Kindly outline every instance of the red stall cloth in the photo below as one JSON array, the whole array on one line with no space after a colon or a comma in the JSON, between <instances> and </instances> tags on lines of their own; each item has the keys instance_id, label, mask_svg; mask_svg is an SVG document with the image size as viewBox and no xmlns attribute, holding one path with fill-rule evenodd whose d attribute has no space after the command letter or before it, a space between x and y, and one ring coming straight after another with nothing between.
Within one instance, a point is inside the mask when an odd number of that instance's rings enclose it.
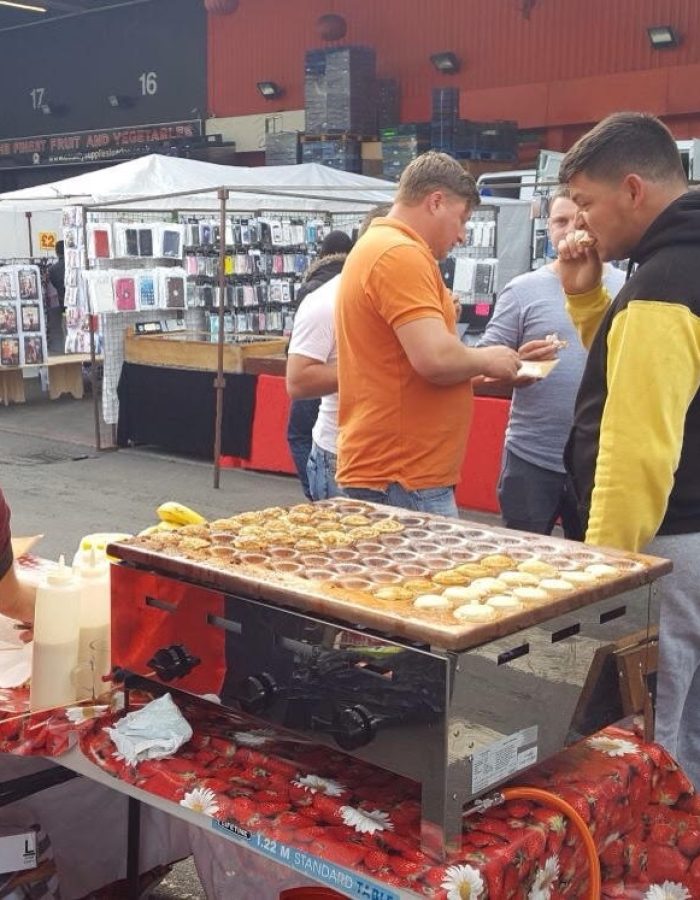
<instances>
[{"instance_id":1,"label":"red stall cloth","mask_svg":"<svg viewBox=\"0 0 700 900\"><path fill-rule=\"evenodd\" d=\"M194 738L171 759L145 761L130 769L115 757L114 748L102 725L80 738L84 754L117 777L201 813L210 828L245 848L253 848L265 856L269 877L281 877L284 865L352 896L379 896L393 900L400 890L444 900L539 900L589 897L589 868L579 831L562 814L542 803L513 799L482 814L465 817L461 850L440 864L419 847L420 791L419 785L328 748L298 741L293 734L272 730L232 710L180 699L181 709L194 728ZM563 798L584 818L593 837L602 866L604 900L689 900L700 897L700 804L692 786L677 765L658 745L645 743L634 730L610 727L529 771L519 784L542 788ZM231 896L246 895L246 867L236 866L236 881L231 881ZM250 871L262 878L260 866L251 858Z\"/></svg>"},{"instance_id":2,"label":"red stall cloth","mask_svg":"<svg viewBox=\"0 0 700 900\"><path fill-rule=\"evenodd\" d=\"M243 468L290 474L295 474L296 470L286 440L286 430L290 401L286 391L285 378L262 374L257 377L257 383L250 458L242 461Z\"/></svg>"},{"instance_id":3,"label":"red stall cloth","mask_svg":"<svg viewBox=\"0 0 700 900\"><path fill-rule=\"evenodd\" d=\"M507 399L476 396L474 400L474 413L467 447L461 470L461 478L456 490L457 505L463 508L496 513L500 511L497 496L497 486L499 478L506 429L511 402Z\"/></svg>"}]
</instances>

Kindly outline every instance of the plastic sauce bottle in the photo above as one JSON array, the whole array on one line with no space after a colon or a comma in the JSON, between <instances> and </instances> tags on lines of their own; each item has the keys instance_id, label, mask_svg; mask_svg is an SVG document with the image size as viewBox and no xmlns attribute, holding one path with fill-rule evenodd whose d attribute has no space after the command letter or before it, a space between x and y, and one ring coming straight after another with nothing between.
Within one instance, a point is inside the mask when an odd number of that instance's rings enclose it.
<instances>
[{"instance_id":1,"label":"plastic sauce bottle","mask_svg":"<svg viewBox=\"0 0 700 900\"><path fill-rule=\"evenodd\" d=\"M99 555L93 548L87 562L83 562L77 567L80 583L80 600L77 696L79 700L96 697L104 691L106 686L101 679L111 671L110 636L111 608L110 566L103 552Z\"/></svg>"},{"instance_id":2,"label":"plastic sauce bottle","mask_svg":"<svg viewBox=\"0 0 700 900\"><path fill-rule=\"evenodd\" d=\"M36 597L31 681L30 686L30 710L36 710L71 704L75 701L74 671L78 658L80 595L80 583L61 555L58 568L46 576L39 584Z\"/></svg>"}]
</instances>

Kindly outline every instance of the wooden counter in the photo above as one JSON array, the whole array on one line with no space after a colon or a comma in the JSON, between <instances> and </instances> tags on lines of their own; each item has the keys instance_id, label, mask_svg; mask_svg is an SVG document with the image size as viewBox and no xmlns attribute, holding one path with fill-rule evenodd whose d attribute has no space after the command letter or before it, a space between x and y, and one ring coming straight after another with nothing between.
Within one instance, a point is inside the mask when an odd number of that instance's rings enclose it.
<instances>
[{"instance_id":1,"label":"wooden counter","mask_svg":"<svg viewBox=\"0 0 700 900\"><path fill-rule=\"evenodd\" d=\"M131 327L125 333L125 361L144 365L216 372L218 357L218 343L214 340L204 340L201 332L173 332L149 335L136 335ZM256 336L254 340L246 340L238 342L225 342L224 347L224 371L231 373L244 373L245 360L253 357L283 354L288 342L288 338Z\"/></svg>"}]
</instances>

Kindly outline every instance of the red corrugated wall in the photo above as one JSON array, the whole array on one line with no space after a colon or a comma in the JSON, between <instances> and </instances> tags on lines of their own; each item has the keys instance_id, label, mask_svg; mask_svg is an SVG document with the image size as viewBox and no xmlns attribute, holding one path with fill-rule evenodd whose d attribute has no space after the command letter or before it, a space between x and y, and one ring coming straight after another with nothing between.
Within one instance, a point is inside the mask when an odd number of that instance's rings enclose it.
<instances>
[{"instance_id":1,"label":"red corrugated wall","mask_svg":"<svg viewBox=\"0 0 700 900\"><path fill-rule=\"evenodd\" d=\"M462 116L473 118L517 117L522 128L590 121L620 106L650 109L661 114L682 115L700 111L700 0L536 0L528 19L521 14L522 0L241 0L236 14L209 17L209 113L218 116L242 115L303 107L303 66L305 50L323 45L315 29L316 18L327 12L345 16L349 30L343 42L371 45L377 50L379 76L399 78L402 91L402 118L406 121L430 118L430 88L453 84L462 90ZM665 51L651 50L645 28L657 24L672 24L684 38L679 48ZM462 71L456 76L439 76L428 61L430 53L452 49L463 61ZM256 89L257 80L275 80L286 89L281 101L263 101Z\"/></svg>"}]
</instances>

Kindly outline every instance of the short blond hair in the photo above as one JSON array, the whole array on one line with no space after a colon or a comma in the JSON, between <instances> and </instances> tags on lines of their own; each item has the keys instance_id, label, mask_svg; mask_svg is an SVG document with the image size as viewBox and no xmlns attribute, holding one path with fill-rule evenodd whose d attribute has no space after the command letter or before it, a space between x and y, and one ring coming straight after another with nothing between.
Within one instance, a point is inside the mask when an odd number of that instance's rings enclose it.
<instances>
[{"instance_id":1,"label":"short blond hair","mask_svg":"<svg viewBox=\"0 0 700 900\"><path fill-rule=\"evenodd\" d=\"M409 206L417 205L429 194L435 191L442 190L461 198L472 207L479 206L480 198L474 177L453 158L444 152L428 151L415 158L403 171L399 183L396 201Z\"/></svg>"}]
</instances>

